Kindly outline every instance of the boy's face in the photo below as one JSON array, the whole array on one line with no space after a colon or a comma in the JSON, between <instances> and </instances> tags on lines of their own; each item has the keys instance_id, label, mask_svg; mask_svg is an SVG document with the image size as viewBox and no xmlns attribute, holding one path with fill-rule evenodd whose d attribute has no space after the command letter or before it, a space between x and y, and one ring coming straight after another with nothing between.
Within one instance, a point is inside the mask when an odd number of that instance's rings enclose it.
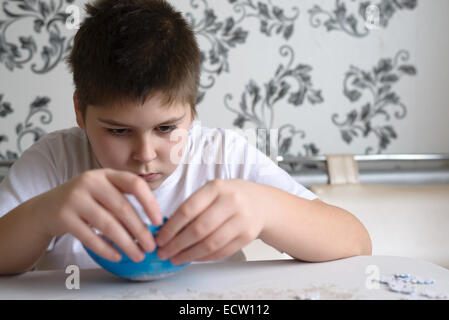
<instances>
[{"instance_id":1,"label":"boy's face","mask_svg":"<svg viewBox=\"0 0 449 320\"><path fill-rule=\"evenodd\" d=\"M77 123L86 133L97 160L102 167L131 172L140 175L156 174L145 178L152 191L157 188L177 167L178 163L170 158L172 148L176 145L176 150L180 150L177 156L181 156L186 140L180 137L174 141L170 140L171 132L176 129L182 129L186 135L193 120L189 104L175 103L169 107L164 106L160 95L155 95L146 101L142 106L131 103L123 103L109 108L88 106L84 121L79 108L75 93L74 100Z\"/></svg>"}]
</instances>

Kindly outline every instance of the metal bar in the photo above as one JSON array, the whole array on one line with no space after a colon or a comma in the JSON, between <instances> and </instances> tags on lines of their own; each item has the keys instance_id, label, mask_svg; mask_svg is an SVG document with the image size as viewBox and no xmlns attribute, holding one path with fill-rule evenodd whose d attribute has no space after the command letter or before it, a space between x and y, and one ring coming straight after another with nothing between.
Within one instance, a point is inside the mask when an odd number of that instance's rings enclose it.
<instances>
[{"instance_id":1,"label":"metal bar","mask_svg":"<svg viewBox=\"0 0 449 320\"><path fill-rule=\"evenodd\" d=\"M426 160L449 160L449 154L378 154L374 155L354 155L354 159L357 161L392 161L390 160L406 161L413 160L411 161ZM285 163L293 163L316 162L326 162L326 156L322 155L320 156L291 157L277 156L277 161ZM11 166L14 161L0 161L0 166Z\"/></svg>"},{"instance_id":2,"label":"metal bar","mask_svg":"<svg viewBox=\"0 0 449 320\"><path fill-rule=\"evenodd\" d=\"M354 159L357 161L389 161L393 160L398 161L411 161L434 160L449 160L449 154L377 154L375 155L354 155ZM325 162L327 157L323 155L321 156L292 157L286 157L278 156L277 159L278 162L289 163L300 163L321 162Z\"/></svg>"},{"instance_id":3,"label":"metal bar","mask_svg":"<svg viewBox=\"0 0 449 320\"><path fill-rule=\"evenodd\" d=\"M365 171L359 171L359 183L362 184L398 185L426 185L449 184L449 169L430 169L426 170L417 169L413 170L408 169L404 170L387 170ZM315 185L322 185L329 184L329 178L327 173L316 169L306 169L299 173L291 173L291 175L294 179L305 187L309 187Z\"/></svg>"}]
</instances>

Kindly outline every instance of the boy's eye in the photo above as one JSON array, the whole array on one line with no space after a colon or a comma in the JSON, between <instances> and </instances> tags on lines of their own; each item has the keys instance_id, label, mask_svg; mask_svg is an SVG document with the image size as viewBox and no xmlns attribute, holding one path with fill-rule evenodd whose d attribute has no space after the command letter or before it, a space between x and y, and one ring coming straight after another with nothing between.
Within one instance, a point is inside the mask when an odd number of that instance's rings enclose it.
<instances>
[{"instance_id":1,"label":"boy's eye","mask_svg":"<svg viewBox=\"0 0 449 320\"><path fill-rule=\"evenodd\" d=\"M128 132L126 131L129 129L107 129L107 131L114 135L121 136L119 135L123 135Z\"/></svg>"},{"instance_id":2,"label":"boy's eye","mask_svg":"<svg viewBox=\"0 0 449 320\"><path fill-rule=\"evenodd\" d=\"M167 133L173 131L176 127L175 125L171 125L169 126L162 126L158 127L158 130L163 133Z\"/></svg>"}]
</instances>

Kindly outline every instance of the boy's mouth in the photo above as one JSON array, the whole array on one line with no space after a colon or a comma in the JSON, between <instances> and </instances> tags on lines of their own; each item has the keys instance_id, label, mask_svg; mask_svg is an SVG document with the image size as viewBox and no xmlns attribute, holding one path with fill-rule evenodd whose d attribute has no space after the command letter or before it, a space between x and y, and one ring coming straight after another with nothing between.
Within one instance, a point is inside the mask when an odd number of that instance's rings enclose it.
<instances>
[{"instance_id":1,"label":"boy's mouth","mask_svg":"<svg viewBox=\"0 0 449 320\"><path fill-rule=\"evenodd\" d=\"M149 173L151 174L140 175L139 173L139 176L143 178L145 181L149 182L154 180L158 178L159 178L160 174L158 173Z\"/></svg>"}]
</instances>

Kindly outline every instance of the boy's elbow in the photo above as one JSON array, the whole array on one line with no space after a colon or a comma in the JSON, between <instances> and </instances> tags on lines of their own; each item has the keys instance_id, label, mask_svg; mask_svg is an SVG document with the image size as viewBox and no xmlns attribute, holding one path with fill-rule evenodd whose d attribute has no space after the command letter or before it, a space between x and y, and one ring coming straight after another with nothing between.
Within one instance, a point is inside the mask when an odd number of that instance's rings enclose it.
<instances>
[{"instance_id":1,"label":"boy's elbow","mask_svg":"<svg viewBox=\"0 0 449 320\"><path fill-rule=\"evenodd\" d=\"M357 235L355 239L353 239L354 243L358 243L355 250L355 254L358 255L367 255L371 256L372 254L372 243L371 238L368 231L362 222L353 214L345 210L348 214L352 216L356 221L354 226L357 231L354 233Z\"/></svg>"},{"instance_id":2,"label":"boy's elbow","mask_svg":"<svg viewBox=\"0 0 449 320\"><path fill-rule=\"evenodd\" d=\"M363 248L361 250L359 255L367 255L371 256L372 254L372 248L371 241L369 241L369 243L363 246Z\"/></svg>"},{"instance_id":3,"label":"boy's elbow","mask_svg":"<svg viewBox=\"0 0 449 320\"><path fill-rule=\"evenodd\" d=\"M34 270L34 268L26 268L28 269L13 270L9 270L9 269L5 270L1 270L0 268L0 277L3 276L18 276Z\"/></svg>"},{"instance_id":4,"label":"boy's elbow","mask_svg":"<svg viewBox=\"0 0 449 320\"><path fill-rule=\"evenodd\" d=\"M0 276L16 276L24 274L28 272L36 270L35 265L35 264L31 266L20 267L14 266L5 266L0 265Z\"/></svg>"},{"instance_id":5,"label":"boy's elbow","mask_svg":"<svg viewBox=\"0 0 449 320\"><path fill-rule=\"evenodd\" d=\"M360 246L358 255L372 255L372 242L368 232L367 231L363 226L364 231L362 234L362 238L359 242Z\"/></svg>"}]
</instances>

